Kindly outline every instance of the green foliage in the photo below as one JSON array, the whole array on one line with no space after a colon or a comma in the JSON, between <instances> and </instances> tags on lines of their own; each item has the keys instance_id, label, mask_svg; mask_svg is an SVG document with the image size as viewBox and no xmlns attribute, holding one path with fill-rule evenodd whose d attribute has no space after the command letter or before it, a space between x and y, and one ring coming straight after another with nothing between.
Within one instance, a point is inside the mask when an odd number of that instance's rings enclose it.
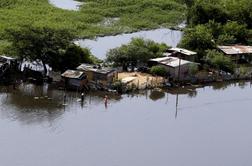
<instances>
[{"instance_id":1,"label":"green foliage","mask_svg":"<svg viewBox=\"0 0 252 166\"><path fill-rule=\"evenodd\" d=\"M189 74L191 75L195 75L199 70L199 68L197 64L193 63L189 65Z\"/></svg>"},{"instance_id":2,"label":"green foliage","mask_svg":"<svg viewBox=\"0 0 252 166\"><path fill-rule=\"evenodd\" d=\"M151 74L159 76L167 76L167 72L165 68L162 66L153 66L152 68L151 66L150 72Z\"/></svg>"},{"instance_id":3,"label":"green foliage","mask_svg":"<svg viewBox=\"0 0 252 166\"><path fill-rule=\"evenodd\" d=\"M206 62L212 66L213 67L219 70L221 70L229 72L233 72L234 70L234 64L231 59L232 58L230 58L226 56L222 53L215 50L208 50L207 52L206 59L205 57Z\"/></svg>"},{"instance_id":4,"label":"green foliage","mask_svg":"<svg viewBox=\"0 0 252 166\"><path fill-rule=\"evenodd\" d=\"M232 37L234 39L236 39L232 42L234 43L228 43L226 44L242 43L247 43L248 33L248 29L247 31L246 25L242 24L240 24L237 22L229 22L223 26L223 34L225 34Z\"/></svg>"},{"instance_id":5,"label":"green foliage","mask_svg":"<svg viewBox=\"0 0 252 166\"><path fill-rule=\"evenodd\" d=\"M121 82L123 81L120 80L118 80L114 82L113 83L111 88L115 90L117 90L117 92L122 93L124 90L125 92L126 86L126 85Z\"/></svg>"},{"instance_id":6,"label":"green foliage","mask_svg":"<svg viewBox=\"0 0 252 166\"><path fill-rule=\"evenodd\" d=\"M89 50L85 48L82 48L74 44L71 44L66 50L64 54L62 54L60 58L58 57L54 58L56 59L51 62L55 64L51 66L55 66L60 65L55 69L61 70L62 72L68 69L74 69L82 63L93 63L92 56Z\"/></svg>"},{"instance_id":7,"label":"green foliage","mask_svg":"<svg viewBox=\"0 0 252 166\"><path fill-rule=\"evenodd\" d=\"M252 1L250 0L223 0L221 1L226 10L228 11L229 15L229 19L235 21L236 21L242 24L245 24L249 27L247 28L252 28Z\"/></svg>"},{"instance_id":8,"label":"green foliage","mask_svg":"<svg viewBox=\"0 0 252 166\"><path fill-rule=\"evenodd\" d=\"M125 71L130 64L133 67L137 66L140 63L147 63L148 60L152 58L161 57L163 53L163 52L169 47L164 44L160 44L156 43L153 41L149 40L145 40L141 38L133 38L131 42L130 43L126 45L121 45L123 46L113 49L112 49L107 53L107 57L106 61L112 63L116 66L123 66L123 67Z\"/></svg>"},{"instance_id":9,"label":"green foliage","mask_svg":"<svg viewBox=\"0 0 252 166\"><path fill-rule=\"evenodd\" d=\"M45 27L44 28L28 26L24 26L17 30L15 29L7 29L5 34L5 39L9 41L11 44L10 50L12 50L13 54L22 59L33 61L39 60L43 63L45 72L46 74L47 70L44 64L48 64L55 70L64 70L64 68L72 68L76 65L83 61L89 61L90 53L75 45L72 42L75 36L67 30L63 29L57 30Z\"/></svg>"},{"instance_id":10,"label":"green foliage","mask_svg":"<svg viewBox=\"0 0 252 166\"><path fill-rule=\"evenodd\" d=\"M214 48L213 37L211 30L209 30L206 26L202 25L198 25L193 28L189 28L185 30L184 36L180 44L180 48L181 47L185 48L199 51Z\"/></svg>"},{"instance_id":11,"label":"green foliage","mask_svg":"<svg viewBox=\"0 0 252 166\"><path fill-rule=\"evenodd\" d=\"M248 42L249 32L247 29L245 24L239 24L238 22L234 21L230 21L225 24L221 24L211 20L206 24L205 25L211 32L213 37L217 44L226 45L240 43L247 44Z\"/></svg>"},{"instance_id":12,"label":"green foliage","mask_svg":"<svg viewBox=\"0 0 252 166\"><path fill-rule=\"evenodd\" d=\"M93 37L99 35L105 35L119 33L127 31L134 31L145 28L156 28L161 26L159 25L170 26L174 26L181 22L185 19L185 6L175 0L143 0L139 1L133 0L84 0L85 4L82 6L80 11L70 11L57 8L50 4L49 4L48 0L0 0L0 34L4 32L5 29L10 27L17 28L24 24L27 24L39 27L43 27L45 26L56 29L68 29L77 33L79 37ZM121 19L110 26L104 26L100 24L103 21L108 18L114 18L117 17Z\"/></svg>"},{"instance_id":13,"label":"green foliage","mask_svg":"<svg viewBox=\"0 0 252 166\"><path fill-rule=\"evenodd\" d=\"M249 39L249 32L247 29L245 24L239 24L238 22L232 21L225 23L227 24L222 24L211 20L206 24L200 24L185 30L184 36L180 44L180 47L185 47L183 48L191 49L196 51L200 54L204 54L204 50L211 49L215 48L216 44L221 45L227 45L240 43L245 44L247 44Z\"/></svg>"},{"instance_id":14,"label":"green foliage","mask_svg":"<svg viewBox=\"0 0 252 166\"><path fill-rule=\"evenodd\" d=\"M188 16L190 19L190 23L194 25L200 24L204 24L209 22L209 20L215 20L216 22L225 23L228 19L228 15L227 13L219 3L216 3L219 1L205 0L197 0L199 1L195 2L189 10Z\"/></svg>"},{"instance_id":15,"label":"green foliage","mask_svg":"<svg viewBox=\"0 0 252 166\"><path fill-rule=\"evenodd\" d=\"M210 20L214 20L216 22L224 24L229 20L238 22L241 24L245 24L250 28L252 28L252 1L248 0L194 0L194 1L195 2L190 4L192 5L188 6L188 13L189 23L193 25L202 24L208 23Z\"/></svg>"}]
</instances>

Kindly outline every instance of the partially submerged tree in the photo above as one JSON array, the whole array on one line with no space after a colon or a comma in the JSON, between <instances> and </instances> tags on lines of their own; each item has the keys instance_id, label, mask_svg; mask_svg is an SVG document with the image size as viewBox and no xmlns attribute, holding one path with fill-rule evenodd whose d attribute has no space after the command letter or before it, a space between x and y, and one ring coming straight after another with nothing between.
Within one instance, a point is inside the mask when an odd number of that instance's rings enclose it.
<instances>
[{"instance_id":1,"label":"partially submerged tree","mask_svg":"<svg viewBox=\"0 0 252 166\"><path fill-rule=\"evenodd\" d=\"M153 41L149 40L145 40L141 38L133 38L131 42L130 43L126 45L121 45L123 46L113 49L112 49L107 53L107 57L106 61L112 63L116 66L122 66L125 71L130 65L133 68L137 66L140 64L147 63L148 60L152 58L160 57L162 56L164 51L168 48L168 46L164 44L160 44L156 43Z\"/></svg>"},{"instance_id":2,"label":"partially submerged tree","mask_svg":"<svg viewBox=\"0 0 252 166\"><path fill-rule=\"evenodd\" d=\"M25 59L27 60L34 61L38 60L42 62L44 69L44 73L47 74L47 69L46 64L52 67L53 70L62 70L63 67L69 68L73 67L74 64L78 65L81 61L85 61L85 57L90 56L84 52L80 47L73 44L73 40L76 36L65 29L57 30L51 28L45 27L22 26L19 30L9 29L6 30L6 39L12 44L11 48L17 57L21 59Z\"/></svg>"}]
</instances>

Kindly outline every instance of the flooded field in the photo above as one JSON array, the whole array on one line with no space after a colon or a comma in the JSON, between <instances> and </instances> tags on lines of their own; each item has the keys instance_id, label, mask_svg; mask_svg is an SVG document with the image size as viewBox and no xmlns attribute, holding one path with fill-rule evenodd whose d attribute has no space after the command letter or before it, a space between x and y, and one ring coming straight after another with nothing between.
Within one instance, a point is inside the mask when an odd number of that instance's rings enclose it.
<instances>
[{"instance_id":1,"label":"flooded field","mask_svg":"<svg viewBox=\"0 0 252 166\"><path fill-rule=\"evenodd\" d=\"M130 42L132 38L140 37L145 39L149 39L159 43L164 43L175 48L180 41L183 33L180 31L163 28L159 28L161 29L150 30L137 32L133 33L116 35L117 36L112 36L98 37L97 39L93 40L87 39L83 40L79 40L76 42L78 42L80 46L90 48L92 54L96 56L101 59L105 59L107 51L109 51L109 49L115 48L121 46L122 44L126 44Z\"/></svg>"},{"instance_id":2,"label":"flooded field","mask_svg":"<svg viewBox=\"0 0 252 166\"><path fill-rule=\"evenodd\" d=\"M83 103L78 102L79 92L66 93L65 106L63 99L64 91L54 90L47 86L22 85L16 90L4 87L0 88L0 165L7 166L67 166L71 165L78 166L102 166L165 166L169 165L176 166L252 166L251 156L252 152L252 120L252 91L250 82L239 82L241 83L217 84L194 90L188 89L157 91L144 91L137 94L128 94L120 96L110 96L107 109L102 101L105 94L95 93L87 95Z\"/></svg>"}]
</instances>

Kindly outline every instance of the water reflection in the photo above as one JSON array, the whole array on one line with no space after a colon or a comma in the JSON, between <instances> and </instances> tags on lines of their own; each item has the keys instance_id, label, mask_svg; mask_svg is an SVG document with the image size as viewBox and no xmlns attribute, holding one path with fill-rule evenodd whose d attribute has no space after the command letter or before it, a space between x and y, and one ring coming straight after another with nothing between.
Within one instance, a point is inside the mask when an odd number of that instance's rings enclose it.
<instances>
[{"instance_id":1,"label":"water reflection","mask_svg":"<svg viewBox=\"0 0 252 166\"><path fill-rule=\"evenodd\" d=\"M103 105L103 108L106 108L104 104L104 97L108 95L108 101L107 110L109 111L113 105L120 102L124 103L127 98L131 98L133 100L140 100L147 103L149 99L157 103L160 101L164 104L175 104L175 118L177 118L179 110L203 107L204 105L237 102L250 99L233 100L229 99L216 101L204 101L192 106L186 106L180 107L180 103L183 103L184 98L186 97L199 100L197 97L199 89L191 86L189 87L166 89L157 89L142 91L137 92L139 93L132 93L124 95L110 94L106 92L90 92L89 94L85 94L84 100L81 102L81 97L79 92L68 92L56 90L49 85L39 86L31 84L23 84L18 87L18 89L14 90L10 87L0 87L0 103L1 105L0 110L1 118L4 118L21 121L27 124L36 123L41 123L45 121L53 123L53 121L61 118L66 111L92 110L95 106ZM251 85L251 82L241 81L243 82L215 83L202 89L206 94L210 89L217 90L224 90L231 87L238 87L242 89L245 89ZM131 104L131 101L127 101L128 109L138 106ZM65 101L63 100L65 95Z\"/></svg>"},{"instance_id":2,"label":"water reflection","mask_svg":"<svg viewBox=\"0 0 252 166\"><path fill-rule=\"evenodd\" d=\"M149 98L154 101L161 99L165 97L165 93L161 90L154 90L156 89L150 91L150 93Z\"/></svg>"},{"instance_id":3,"label":"water reflection","mask_svg":"<svg viewBox=\"0 0 252 166\"><path fill-rule=\"evenodd\" d=\"M230 87L235 87L237 86L241 88L242 89L243 89L249 85L251 85L252 82L248 81L241 81L235 82L237 81L232 81L230 82L226 82L226 83L224 82L214 83L210 86L215 90L224 90Z\"/></svg>"},{"instance_id":4,"label":"water reflection","mask_svg":"<svg viewBox=\"0 0 252 166\"><path fill-rule=\"evenodd\" d=\"M244 165L248 166L252 164L251 159L252 131L251 118L252 114L251 107L252 96L249 82L244 84L234 83L228 84L228 88L224 90L214 90L212 85L195 89L198 93L193 97L189 96L193 89L189 87L189 91L185 92L186 87L179 89L156 91L152 90L144 91L134 94L126 94L121 96L113 95L109 96L109 108L105 109L103 100L105 93L92 92L85 96L83 105L79 102L80 94L76 92L67 92L54 90L49 86L34 86L29 84L20 86L18 90L14 91L10 88L7 93L7 88L0 89L0 129L1 133L0 150L0 157L1 165L8 166L14 166L18 165L33 166L57 165L64 166L101 165L140 166L166 165L181 166L187 165L200 166L227 165L231 166ZM63 103L64 92L67 97L65 107L56 108ZM46 104L52 102L54 106L47 106L32 103L39 102ZM51 97L50 101L44 99ZM49 125L44 128L44 124ZM38 99L34 99L37 95Z\"/></svg>"}]
</instances>

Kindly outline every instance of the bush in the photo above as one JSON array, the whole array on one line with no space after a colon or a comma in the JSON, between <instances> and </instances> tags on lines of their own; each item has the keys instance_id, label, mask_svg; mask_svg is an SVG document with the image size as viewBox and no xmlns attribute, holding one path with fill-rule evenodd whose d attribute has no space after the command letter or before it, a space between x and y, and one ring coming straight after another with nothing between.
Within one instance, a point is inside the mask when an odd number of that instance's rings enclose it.
<instances>
[{"instance_id":1,"label":"bush","mask_svg":"<svg viewBox=\"0 0 252 166\"><path fill-rule=\"evenodd\" d=\"M151 74L159 76L166 76L167 74L167 72L165 68L161 66L153 66L152 68L151 66L150 72Z\"/></svg>"},{"instance_id":2,"label":"bush","mask_svg":"<svg viewBox=\"0 0 252 166\"><path fill-rule=\"evenodd\" d=\"M213 36L211 30L209 30L207 26L203 25L198 25L193 28L190 28L186 30L183 38L180 44L180 47L195 50L203 50L210 49L215 47L214 43L212 42L213 38Z\"/></svg>"},{"instance_id":3,"label":"bush","mask_svg":"<svg viewBox=\"0 0 252 166\"><path fill-rule=\"evenodd\" d=\"M227 57L222 53L215 50L208 50L207 53L207 55L205 59L207 63L208 63L213 67L219 70L227 71L228 72L232 72L233 74L234 68L234 64L231 59L232 58Z\"/></svg>"},{"instance_id":4,"label":"bush","mask_svg":"<svg viewBox=\"0 0 252 166\"><path fill-rule=\"evenodd\" d=\"M197 64L196 64L193 63L189 65L189 74L191 75L195 75L199 70L199 68Z\"/></svg>"},{"instance_id":5,"label":"bush","mask_svg":"<svg viewBox=\"0 0 252 166\"><path fill-rule=\"evenodd\" d=\"M133 68L138 66L138 64L145 64L149 61L147 60L154 58L161 57L165 51L168 47L167 45L157 43L151 40L146 40L142 38L133 38L130 43L121 46L117 48L111 49L107 54L106 62L112 63L116 66L122 66L124 71L125 69L126 71L129 66Z\"/></svg>"}]
</instances>

